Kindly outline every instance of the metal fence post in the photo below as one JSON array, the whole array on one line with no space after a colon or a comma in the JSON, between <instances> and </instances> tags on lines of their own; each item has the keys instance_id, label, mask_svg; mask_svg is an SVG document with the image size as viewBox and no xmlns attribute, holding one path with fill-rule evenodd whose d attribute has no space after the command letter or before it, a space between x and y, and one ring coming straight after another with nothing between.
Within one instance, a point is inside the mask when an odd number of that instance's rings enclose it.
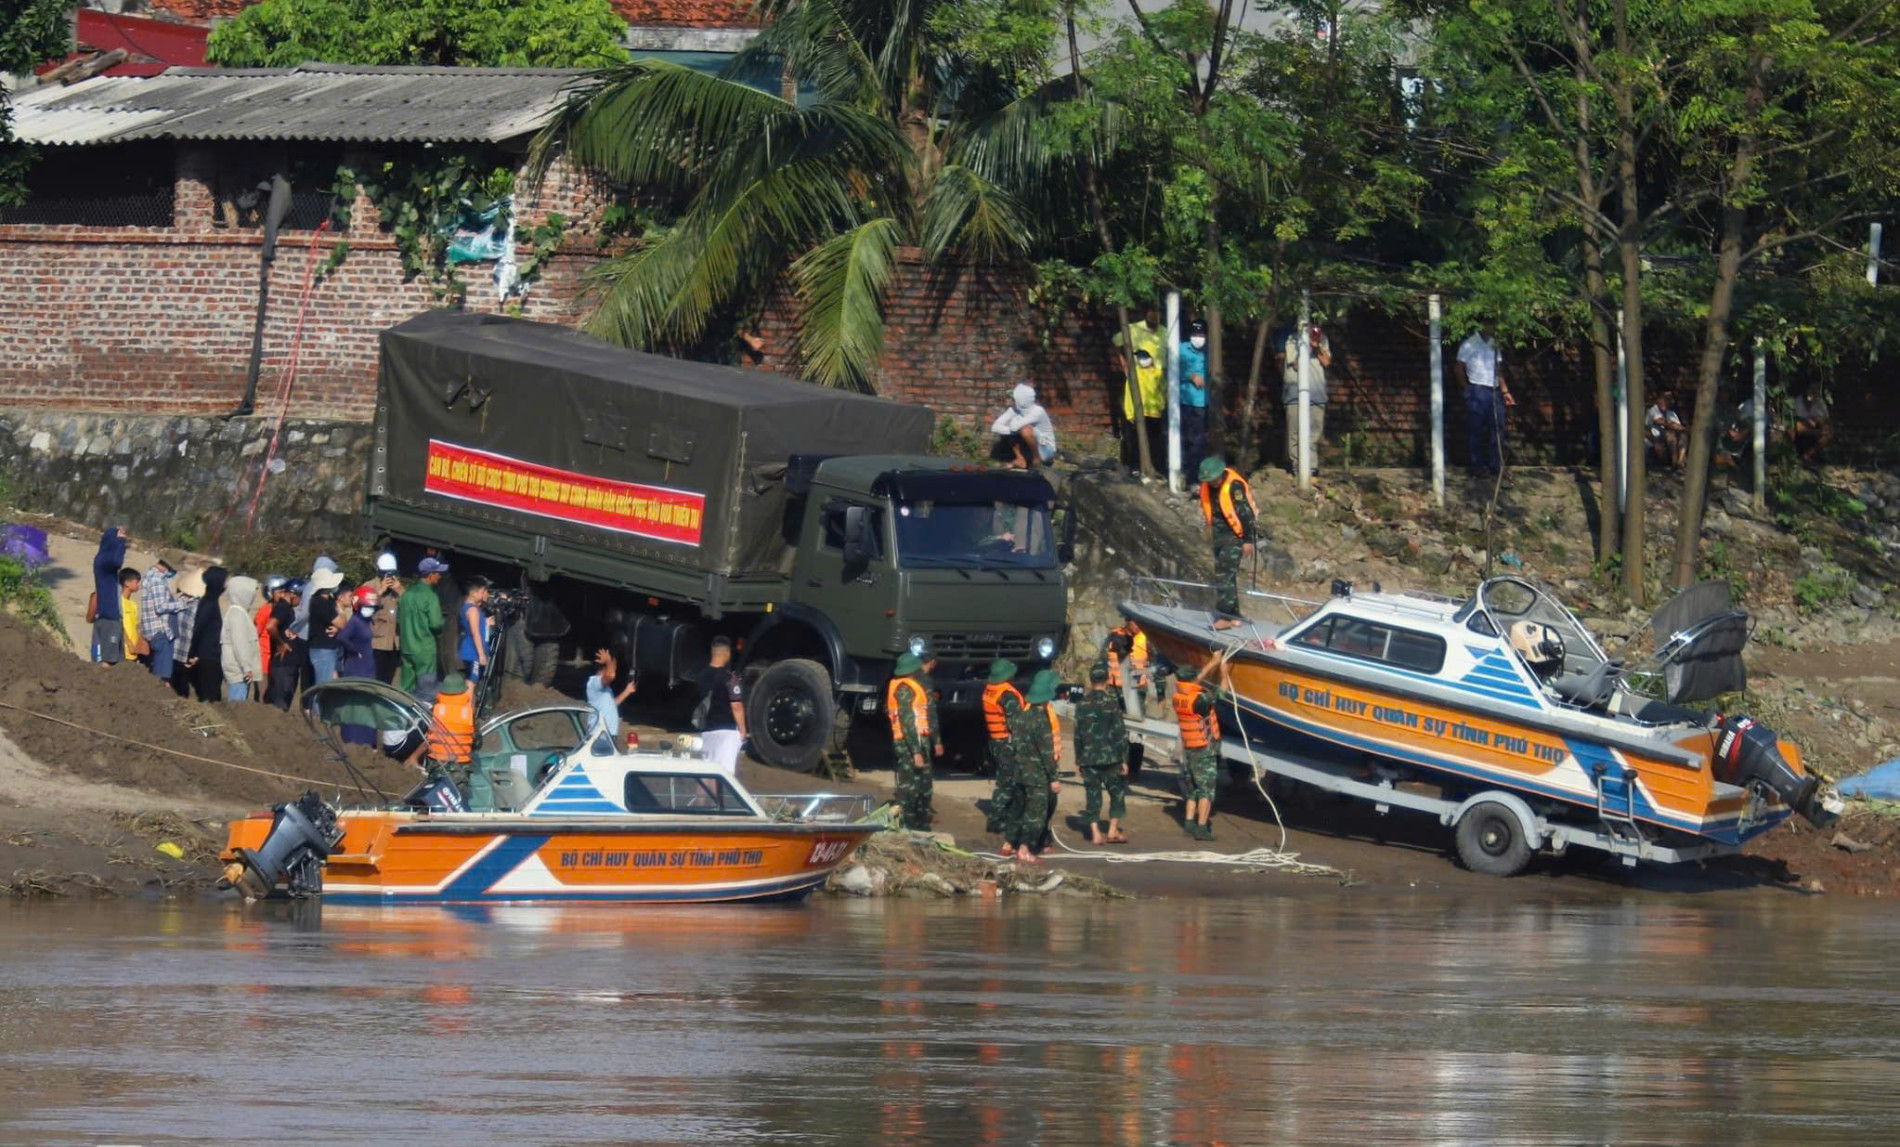
<instances>
[{"instance_id":1,"label":"metal fence post","mask_svg":"<svg viewBox=\"0 0 1900 1147\"><path fill-rule=\"evenodd\" d=\"M1310 290L1302 289L1300 319L1297 341L1298 354L1297 463L1299 489L1310 489L1313 469L1313 455L1310 431L1310 417L1311 399L1309 383L1309 371L1312 360L1312 349L1310 336L1311 320Z\"/></svg>"},{"instance_id":2,"label":"metal fence post","mask_svg":"<svg viewBox=\"0 0 1900 1147\"><path fill-rule=\"evenodd\" d=\"M1169 489L1176 494L1183 491L1181 425L1179 397L1180 377L1180 295L1178 291L1169 291L1166 296L1166 360L1165 381L1167 389L1167 468Z\"/></svg>"},{"instance_id":3,"label":"metal fence post","mask_svg":"<svg viewBox=\"0 0 1900 1147\"><path fill-rule=\"evenodd\" d=\"M1442 316L1440 295L1434 293L1428 297L1429 335L1430 344L1429 359L1431 439L1431 475L1436 504L1442 509L1445 504L1445 448L1444 437L1445 403L1442 346Z\"/></svg>"}]
</instances>

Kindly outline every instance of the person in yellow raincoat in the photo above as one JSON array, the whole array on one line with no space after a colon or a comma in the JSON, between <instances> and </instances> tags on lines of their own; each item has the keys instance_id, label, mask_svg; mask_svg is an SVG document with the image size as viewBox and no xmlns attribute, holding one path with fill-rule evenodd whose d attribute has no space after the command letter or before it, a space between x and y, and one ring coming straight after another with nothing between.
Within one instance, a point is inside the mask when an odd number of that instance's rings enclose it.
<instances>
[{"instance_id":1,"label":"person in yellow raincoat","mask_svg":"<svg viewBox=\"0 0 1900 1147\"><path fill-rule=\"evenodd\" d=\"M1132 468L1138 464L1139 455L1135 434L1146 433L1152 462L1158 468L1166 467L1165 333L1160 324L1158 310L1150 305L1141 322L1131 324L1134 376L1141 403L1141 419L1135 415L1135 388L1124 383L1122 401L1124 425L1123 462ZM1130 340L1118 332L1113 340L1115 346L1123 349ZM1123 363L1125 378L1128 364L1124 356Z\"/></svg>"}]
</instances>

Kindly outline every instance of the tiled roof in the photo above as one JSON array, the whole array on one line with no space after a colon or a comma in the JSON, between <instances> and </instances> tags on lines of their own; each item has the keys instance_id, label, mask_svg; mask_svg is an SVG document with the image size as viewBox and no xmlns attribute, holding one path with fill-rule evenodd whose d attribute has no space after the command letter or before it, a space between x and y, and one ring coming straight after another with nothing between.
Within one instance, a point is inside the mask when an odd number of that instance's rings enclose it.
<instances>
[{"instance_id":1,"label":"tiled roof","mask_svg":"<svg viewBox=\"0 0 1900 1147\"><path fill-rule=\"evenodd\" d=\"M107 77L66 87L50 86L14 94L14 134L23 141L44 144L92 144L158 138L210 140L303 139L346 141L503 141L535 132L560 103L565 87L586 70L582 69L391 67L309 64L285 69L172 68L151 78Z\"/></svg>"}]
</instances>

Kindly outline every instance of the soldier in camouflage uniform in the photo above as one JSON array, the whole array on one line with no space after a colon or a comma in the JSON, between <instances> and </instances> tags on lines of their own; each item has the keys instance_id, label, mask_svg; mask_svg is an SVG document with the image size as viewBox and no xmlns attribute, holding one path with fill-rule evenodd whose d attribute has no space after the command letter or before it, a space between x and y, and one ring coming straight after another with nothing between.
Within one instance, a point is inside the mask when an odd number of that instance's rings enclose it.
<instances>
[{"instance_id":1,"label":"soldier in camouflage uniform","mask_svg":"<svg viewBox=\"0 0 1900 1147\"><path fill-rule=\"evenodd\" d=\"M887 691L886 703L893 730L893 765L896 782L896 797L903 827L926 832L932 824L933 762L942 752L935 699L923 674L925 664L915 655L907 652L898 658Z\"/></svg>"},{"instance_id":2,"label":"soldier in camouflage uniform","mask_svg":"<svg viewBox=\"0 0 1900 1147\"><path fill-rule=\"evenodd\" d=\"M1183 830L1189 837L1212 842L1211 811L1217 788L1221 758L1219 708L1227 699L1222 690L1204 683L1218 668L1223 686L1231 687L1227 664L1218 658L1211 658L1192 681L1177 681L1173 695L1173 702L1180 730L1183 753Z\"/></svg>"},{"instance_id":3,"label":"soldier in camouflage uniform","mask_svg":"<svg viewBox=\"0 0 1900 1147\"><path fill-rule=\"evenodd\" d=\"M1201 508L1205 523L1211 531L1216 578L1216 629L1232 628L1241 624L1238 582L1241 567L1245 559L1253 554L1257 533L1256 510L1248 483L1239 473L1228 468L1219 456L1210 456L1202 461L1199 471Z\"/></svg>"},{"instance_id":4,"label":"soldier in camouflage uniform","mask_svg":"<svg viewBox=\"0 0 1900 1147\"><path fill-rule=\"evenodd\" d=\"M994 783L986 826L989 832L1007 836L1017 818L1014 750L1010 736L1010 722L1025 706L1024 696L1012 684L1018 668L1014 662L999 658L991 666L981 700L988 738L988 755L994 778ZM1007 855L1013 857L1016 851L1006 843L1002 850Z\"/></svg>"},{"instance_id":5,"label":"soldier in camouflage uniform","mask_svg":"<svg viewBox=\"0 0 1900 1147\"><path fill-rule=\"evenodd\" d=\"M1093 845L1127 842L1119 822L1124 815L1128 768L1126 724L1121 700L1108 686L1108 668L1105 662L1090 667L1088 687L1076 707L1075 739L1077 762L1085 788L1084 816ZM1108 797L1108 820L1105 831L1099 817L1104 791Z\"/></svg>"},{"instance_id":6,"label":"soldier in camouflage uniform","mask_svg":"<svg viewBox=\"0 0 1900 1147\"><path fill-rule=\"evenodd\" d=\"M1007 838L1019 862L1041 864L1034 850L1039 847L1055 797L1060 791L1057 762L1058 753L1050 705L1056 693L1057 679L1053 670L1042 670L1036 675L1026 696L1026 706L1011 719L1011 740L1015 750L1016 782L1019 802L1016 823L1011 826Z\"/></svg>"}]
</instances>

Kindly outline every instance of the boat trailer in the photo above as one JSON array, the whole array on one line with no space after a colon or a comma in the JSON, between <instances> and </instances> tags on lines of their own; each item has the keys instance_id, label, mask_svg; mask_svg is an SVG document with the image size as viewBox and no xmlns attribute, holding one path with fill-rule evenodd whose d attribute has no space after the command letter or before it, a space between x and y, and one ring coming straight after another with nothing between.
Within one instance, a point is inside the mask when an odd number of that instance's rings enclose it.
<instances>
[{"instance_id":1,"label":"boat trailer","mask_svg":"<svg viewBox=\"0 0 1900 1147\"><path fill-rule=\"evenodd\" d=\"M1427 814L1453 830L1460 859L1472 870L1505 877L1521 871L1539 850L1562 856L1571 847L1594 849L1618 857L1627 868L1642 862L1676 864L1735 854L1741 847L1714 841L1672 846L1655 843L1632 818L1599 805L1599 828L1549 820L1521 795L1503 788L1487 789L1460 799L1433 796L1398 788L1399 772L1381 765L1331 761L1277 747L1272 750L1223 738L1220 749L1231 770L1242 770L1259 785L1271 775L1310 785L1319 790L1370 802L1382 816L1396 808ZM1178 725L1169 719L1128 719L1130 738L1178 743Z\"/></svg>"}]
</instances>

